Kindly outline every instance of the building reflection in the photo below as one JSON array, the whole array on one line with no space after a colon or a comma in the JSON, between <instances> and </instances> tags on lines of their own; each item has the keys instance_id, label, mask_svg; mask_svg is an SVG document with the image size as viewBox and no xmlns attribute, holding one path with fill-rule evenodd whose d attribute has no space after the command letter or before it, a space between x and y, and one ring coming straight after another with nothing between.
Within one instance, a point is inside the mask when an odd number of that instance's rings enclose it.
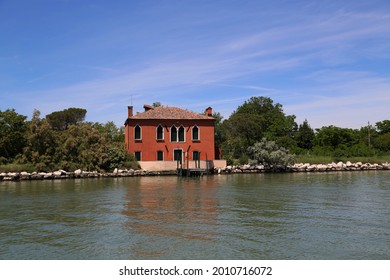
<instances>
[{"instance_id":1,"label":"building reflection","mask_svg":"<svg viewBox=\"0 0 390 280\"><path fill-rule=\"evenodd\" d=\"M212 240L215 236L215 231L217 210L216 187L213 181L206 177L200 178L155 177L142 177L128 185L125 199L126 201L126 207L123 213L128 219L126 226L128 230L135 234L146 235L150 237L159 237L201 240Z\"/></svg>"}]
</instances>

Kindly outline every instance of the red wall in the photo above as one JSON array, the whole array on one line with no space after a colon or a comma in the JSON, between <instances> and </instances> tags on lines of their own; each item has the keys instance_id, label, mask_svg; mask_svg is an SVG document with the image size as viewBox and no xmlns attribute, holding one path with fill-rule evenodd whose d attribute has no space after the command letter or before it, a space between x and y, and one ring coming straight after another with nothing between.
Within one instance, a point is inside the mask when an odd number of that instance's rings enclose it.
<instances>
[{"instance_id":1,"label":"red wall","mask_svg":"<svg viewBox=\"0 0 390 280\"><path fill-rule=\"evenodd\" d=\"M137 150L142 152L141 161L157 161L157 151L159 150L164 152L164 160L169 161L173 160L173 149L182 149L186 154L186 158L188 153L188 160L193 160L193 151L200 151L200 160L215 160L214 137L214 119L208 120L156 120L128 119L125 128L125 142L127 151L133 155ZM177 129L183 124L185 131L185 142L170 142L170 133L172 125L176 125ZM142 129L142 140L134 140L134 127L138 124ZM164 128L164 140L156 140L157 127L160 123ZM196 124L199 129L199 141L192 141L192 127Z\"/></svg>"}]
</instances>

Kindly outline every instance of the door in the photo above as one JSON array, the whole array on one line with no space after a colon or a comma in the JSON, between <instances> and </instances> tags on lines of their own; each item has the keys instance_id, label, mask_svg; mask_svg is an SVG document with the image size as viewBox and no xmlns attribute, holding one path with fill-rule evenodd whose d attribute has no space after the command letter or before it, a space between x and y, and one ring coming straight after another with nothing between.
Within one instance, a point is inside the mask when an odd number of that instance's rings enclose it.
<instances>
[{"instance_id":1,"label":"door","mask_svg":"<svg viewBox=\"0 0 390 280\"><path fill-rule=\"evenodd\" d=\"M174 160L177 161L183 162L182 161L182 149L175 149L174 152Z\"/></svg>"}]
</instances>

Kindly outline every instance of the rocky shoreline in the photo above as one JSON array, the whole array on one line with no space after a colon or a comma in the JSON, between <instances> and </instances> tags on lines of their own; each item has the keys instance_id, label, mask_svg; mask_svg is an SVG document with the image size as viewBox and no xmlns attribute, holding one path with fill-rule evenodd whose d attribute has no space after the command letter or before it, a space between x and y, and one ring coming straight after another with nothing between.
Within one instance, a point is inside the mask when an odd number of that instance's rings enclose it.
<instances>
[{"instance_id":1,"label":"rocky shoreline","mask_svg":"<svg viewBox=\"0 0 390 280\"><path fill-rule=\"evenodd\" d=\"M284 168L278 167L268 168L263 165L248 165L227 166L224 168L212 170L211 174L224 174L247 173L283 172L321 172L344 171L386 170L390 170L390 163L373 164L360 162L354 163L347 161L346 163L342 162L326 164L320 164L298 163ZM79 169L73 172L68 172L64 170L60 170L52 172L34 172L30 173L26 172L16 172L0 173L0 181L40 180L66 179L89 178L122 177L147 176L177 175L177 170L167 171L154 171L126 169L125 170L117 169L110 173L102 173L95 171L83 171Z\"/></svg>"},{"instance_id":2,"label":"rocky shoreline","mask_svg":"<svg viewBox=\"0 0 390 280\"><path fill-rule=\"evenodd\" d=\"M177 175L176 171L167 171L155 172L143 170L124 170L116 169L110 173L103 173L95 171L83 171L79 169L73 172L69 172L64 170L60 170L52 172L34 172L30 173L26 172L16 172L0 173L0 181L9 181L32 180L42 180L65 179L90 178L118 177L146 176Z\"/></svg>"},{"instance_id":3,"label":"rocky shoreline","mask_svg":"<svg viewBox=\"0 0 390 280\"><path fill-rule=\"evenodd\" d=\"M218 172L219 174L228 173L249 173L272 172L321 172L344 171L353 171L376 170L390 170L390 163L380 163L382 164L373 163L375 164L358 162L354 163L347 161L346 163L342 162L337 163L333 162L328 164L317 164L301 163L297 163L293 165L285 167L278 167L268 168L263 165L252 165L228 166L223 169L219 169Z\"/></svg>"}]
</instances>

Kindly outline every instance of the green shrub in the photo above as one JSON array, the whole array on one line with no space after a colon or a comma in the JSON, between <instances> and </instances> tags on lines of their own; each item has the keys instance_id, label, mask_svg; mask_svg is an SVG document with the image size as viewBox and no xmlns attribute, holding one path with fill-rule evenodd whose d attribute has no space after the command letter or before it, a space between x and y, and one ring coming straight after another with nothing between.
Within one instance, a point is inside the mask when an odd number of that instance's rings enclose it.
<instances>
[{"instance_id":1,"label":"green shrub","mask_svg":"<svg viewBox=\"0 0 390 280\"><path fill-rule=\"evenodd\" d=\"M295 161L295 157L291 154L290 154L288 150L282 147L280 147L273 141L268 141L267 139L263 138L261 141L256 143L252 146L248 148L248 152L251 156L252 159L257 160L257 162L265 165L269 167L274 167L278 166L285 167Z\"/></svg>"},{"instance_id":2,"label":"green shrub","mask_svg":"<svg viewBox=\"0 0 390 280\"><path fill-rule=\"evenodd\" d=\"M249 160L249 156L247 155L242 155L239 159L239 161L238 159L240 165L242 165L247 164Z\"/></svg>"},{"instance_id":3,"label":"green shrub","mask_svg":"<svg viewBox=\"0 0 390 280\"><path fill-rule=\"evenodd\" d=\"M8 163L10 164L0 165L0 172L21 172L23 171L31 173L32 172L36 171L35 167L31 164L24 164Z\"/></svg>"}]
</instances>

